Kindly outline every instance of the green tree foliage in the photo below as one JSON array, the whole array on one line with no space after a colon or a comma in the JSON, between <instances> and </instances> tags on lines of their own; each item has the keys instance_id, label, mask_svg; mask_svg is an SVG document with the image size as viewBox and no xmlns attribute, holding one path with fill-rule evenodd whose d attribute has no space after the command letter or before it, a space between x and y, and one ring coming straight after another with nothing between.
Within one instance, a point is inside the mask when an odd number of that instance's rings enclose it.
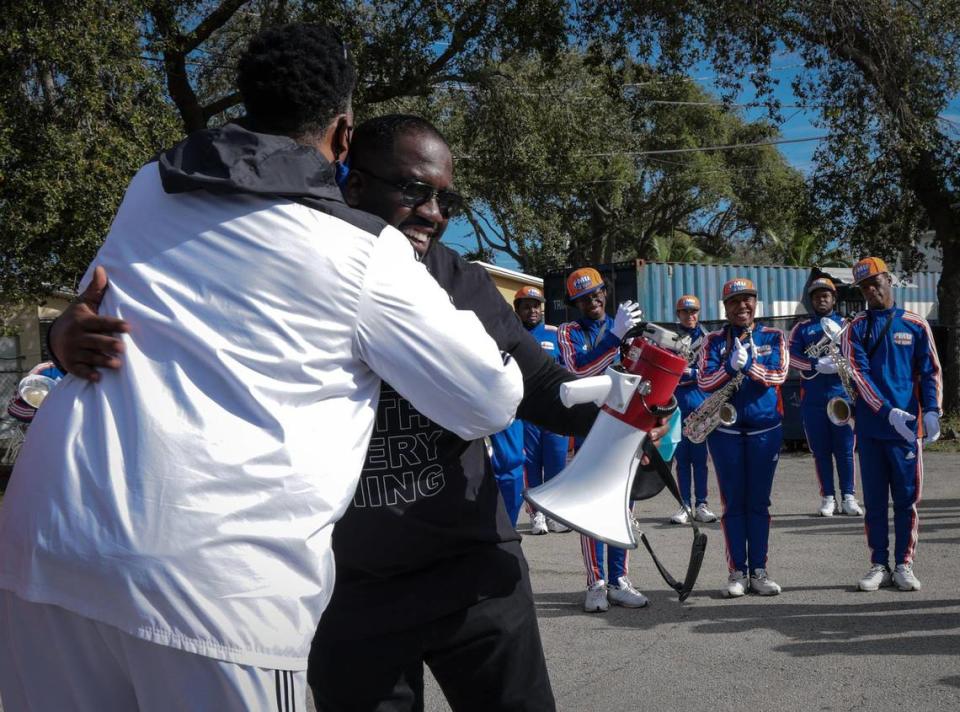
<instances>
[{"instance_id":1,"label":"green tree foliage","mask_svg":"<svg viewBox=\"0 0 960 712\"><path fill-rule=\"evenodd\" d=\"M141 61L136 13L116 3L77 0L74 12L64 12L60 2L7 3L0 25L0 191L0 301L11 302L25 294L41 294L61 285L72 286L97 249L133 173L156 149L176 136L176 117L162 96L159 78Z\"/></svg>"},{"instance_id":2,"label":"green tree foliage","mask_svg":"<svg viewBox=\"0 0 960 712\"><path fill-rule=\"evenodd\" d=\"M779 111L771 60L782 52L799 58L805 69L791 86L799 100L819 108L830 137L818 149L812 183L817 201L828 217L828 229L858 255L870 253L902 258L908 269L919 266L916 244L923 231L932 230L943 253L943 271L939 289L939 321L952 329L946 352L940 354L945 364L947 408L960 409L960 139L956 125L940 115L960 88L960 0L772 0L761 3L745 0L704 3L691 0L635 0L623 3L581 2L587 18L581 26L601 31L603 42L619 41L646 56L656 46L664 63L679 71L702 59L711 62L732 94L748 78L775 117Z\"/></svg>"},{"instance_id":3,"label":"green tree foliage","mask_svg":"<svg viewBox=\"0 0 960 712\"><path fill-rule=\"evenodd\" d=\"M469 87L453 86L428 108L456 147L458 184L473 199L471 217L479 249L502 251L512 256L524 269L537 272L572 264L604 262L654 256L656 239L683 235L690 247L722 256L740 242L759 239L768 230L795 230L811 209L803 179L771 146L733 150L700 151L705 147L765 141L777 135L768 123L747 123L686 79L659 76L648 68L608 57L567 51L546 62L530 55L492 66L490 78ZM658 154L677 149L692 149L689 153Z\"/></svg>"}]
</instances>

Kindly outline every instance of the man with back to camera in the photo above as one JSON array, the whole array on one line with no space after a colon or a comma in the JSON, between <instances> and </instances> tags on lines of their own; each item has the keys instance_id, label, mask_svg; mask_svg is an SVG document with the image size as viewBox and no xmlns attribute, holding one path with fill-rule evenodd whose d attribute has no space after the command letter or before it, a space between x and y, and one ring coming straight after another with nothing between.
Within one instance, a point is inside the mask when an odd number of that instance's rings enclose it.
<instances>
[{"instance_id":1,"label":"man with back to camera","mask_svg":"<svg viewBox=\"0 0 960 712\"><path fill-rule=\"evenodd\" d=\"M815 316L799 321L789 334L790 365L799 370L803 379L801 389L801 412L804 429L814 461L821 494L821 502L818 514L823 517L832 517L837 511L849 516L862 516L863 512L855 498L855 475L853 461L855 441L852 423L840 425L833 423L828 416L827 405L832 398L847 396L833 360L827 355L814 359L807 357L805 350L822 339L825 333L820 321L826 317L841 327L844 321L835 311L836 289L832 280L822 277L811 281L808 291ZM835 461L842 499L839 503L836 499L833 474Z\"/></svg>"},{"instance_id":2,"label":"man with back to camera","mask_svg":"<svg viewBox=\"0 0 960 712\"><path fill-rule=\"evenodd\" d=\"M427 416L469 440L498 430L510 420L523 391L517 364L505 361L474 315L456 310L395 229L342 203L331 163L347 147L355 70L336 32L319 25L285 25L256 35L239 64L238 82L248 113L247 125L199 131L139 171L93 264L109 271L113 285L103 299L104 312L130 320L130 334L122 341L126 367L91 384L69 377L54 390L33 425L0 513L0 681L7 711L63 709L216 710L272 709L303 697L308 645L334 582L330 538L333 523L351 502L374 421L380 377L387 378ZM244 275L246 290L237 290L237 275Z\"/></svg>"},{"instance_id":3,"label":"man with back to camera","mask_svg":"<svg viewBox=\"0 0 960 712\"><path fill-rule=\"evenodd\" d=\"M866 257L853 267L853 278L867 302L867 310L857 315L841 338L843 356L850 365L859 396L855 404L855 423L865 510L865 526L872 567L858 583L859 590L872 591L893 584L901 591L921 590L921 583L913 571L913 560L918 538L918 517L916 505L921 495L923 472L923 445L938 439L940 432L939 420L942 409L942 374L934 340L928 323L920 316L896 306L891 275L884 261L876 257ZM888 505L892 496L894 513L894 572L889 567ZM923 427L922 443L916 427L920 421Z\"/></svg>"},{"instance_id":4,"label":"man with back to camera","mask_svg":"<svg viewBox=\"0 0 960 712\"><path fill-rule=\"evenodd\" d=\"M423 700L423 663L429 664L454 709L553 709L553 702L539 638L525 561L499 500L482 443L466 443L432 425L385 384L363 474L352 505L334 532L338 587L315 637L309 675L320 709L374 709L389 702L399 709L415 709ZM559 384L573 378L554 364L529 337L482 269L469 264L438 241L460 198L452 189L452 160L443 138L427 121L411 116L386 116L366 122L354 132L350 176L343 188L349 204L371 210L403 231L458 306L470 304L492 335L512 353L525 375L526 395L518 415L557 430L585 435L597 411L591 404L567 410L558 401ZM488 619L484 647L472 646L470 634L478 625L463 626L463 620ZM111 342L92 333L81 346L111 352ZM409 476L419 487L412 493L403 486L414 463L422 477ZM93 365L118 366L109 356L99 356ZM472 665L462 665L458 656L472 655ZM371 163L379 166L373 176L364 169Z\"/></svg>"},{"instance_id":5,"label":"man with back to camera","mask_svg":"<svg viewBox=\"0 0 960 712\"><path fill-rule=\"evenodd\" d=\"M531 422L524 422L524 478L526 487L531 488L538 486L551 479L565 467L569 443L568 436L551 432ZM514 309L523 325L549 356L560 362L559 347L557 343L557 327L546 324L544 317L545 299L541 290L533 286L523 286L514 295ZM566 525L547 518L543 513L534 511L528 504L528 513L530 517L530 534L543 535L551 531L561 533L571 531Z\"/></svg>"},{"instance_id":6,"label":"man with back to camera","mask_svg":"<svg viewBox=\"0 0 960 712\"><path fill-rule=\"evenodd\" d=\"M706 443L694 443L684 436L677 447L675 456L678 485L684 505L669 520L675 524L687 524L691 515L698 522L714 522L718 519L708 506L708 456ZM676 391L676 397L683 419L696 410L707 397L697 383L699 353L706 341L706 335L699 323L700 301L696 295L681 295L676 304L676 312L680 334L690 338L692 355L691 360L681 378ZM691 500L691 478L693 482L693 493L696 499Z\"/></svg>"},{"instance_id":7,"label":"man with back to camera","mask_svg":"<svg viewBox=\"0 0 960 712\"><path fill-rule=\"evenodd\" d=\"M619 362L620 346L624 336L642 317L639 306L629 301L619 305L616 318L608 316L605 311L607 291L605 283L597 270L588 267L573 271L568 277L566 285L568 299L581 313L581 319L563 324L558 330L558 342L563 362L567 369L579 377L601 375L612 364ZM584 612L607 612L610 603L630 608L640 608L648 605L648 598L635 588L628 577L628 551L581 534L581 549L587 576L587 586L583 607ZM604 569L604 550L606 546L607 557L606 579ZM577 449L583 443L581 439L576 442Z\"/></svg>"}]
</instances>

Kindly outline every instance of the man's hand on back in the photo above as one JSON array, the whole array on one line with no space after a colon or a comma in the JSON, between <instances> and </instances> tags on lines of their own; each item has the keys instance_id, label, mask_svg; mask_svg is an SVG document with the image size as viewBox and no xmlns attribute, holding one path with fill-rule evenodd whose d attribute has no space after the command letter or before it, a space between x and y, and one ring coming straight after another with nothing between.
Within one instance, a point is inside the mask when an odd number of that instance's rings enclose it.
<instances>
[{"instance_id":1,"label":"man's hand on back","mask_svg":"<svg viewBox=\"0 0 960 712\"><path fill-rule=\"evenodd\" d=\"M121 319L101 316L97 313L108 285L106 270L98 266L88 287L52 324L49 336L49 343L54 355L66 371L78 377L95 382L101 378L97 368L117 369L123 364L119 356L124 352L124 343L113 334L129 332L129 325Z\"/></svg>"}]
</instances>

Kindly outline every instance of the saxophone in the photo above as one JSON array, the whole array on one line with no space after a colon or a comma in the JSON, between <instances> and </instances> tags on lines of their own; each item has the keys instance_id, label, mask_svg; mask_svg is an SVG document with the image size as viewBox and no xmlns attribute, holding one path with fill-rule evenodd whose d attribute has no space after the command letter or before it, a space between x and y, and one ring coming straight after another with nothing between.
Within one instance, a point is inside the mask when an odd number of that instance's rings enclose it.
<instances>
[{"instance_id":1,"label":"saxophone","mask_svg":"<svg viewBox=\"0 0 960 712\"><path fill-rule=\"evenodd\" d=\"M737 421L737 413L735 408L729 401L740 387L746 375L741 370L735 377L722 387L714 392L693 412L686 419L681 433L692 442L698 444L704 442L709 434L721 425L729 427ZM740 338L741 342L745 338L749 340L750 345L753 350L752 331L748 329Z\"/></svg>"}]
</instances>

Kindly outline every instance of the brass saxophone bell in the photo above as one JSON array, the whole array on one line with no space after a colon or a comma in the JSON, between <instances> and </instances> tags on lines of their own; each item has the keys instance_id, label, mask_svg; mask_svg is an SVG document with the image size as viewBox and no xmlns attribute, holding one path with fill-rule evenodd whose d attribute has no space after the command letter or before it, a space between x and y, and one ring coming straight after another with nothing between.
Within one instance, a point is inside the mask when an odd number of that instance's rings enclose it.
<instances>
[{"instance_id":1,"label":"brass saxophone bell","mask_svg":"<svg viewBox=\"0 0 960 712\"><path fill-rule=\"evenodd\" d=\"M828 402L826 407L828 418L834 425L842 426L850 424L852 416L852 411L850 403L844 398L838 396L833 398Z\"/></svg>"}]
</instances>

